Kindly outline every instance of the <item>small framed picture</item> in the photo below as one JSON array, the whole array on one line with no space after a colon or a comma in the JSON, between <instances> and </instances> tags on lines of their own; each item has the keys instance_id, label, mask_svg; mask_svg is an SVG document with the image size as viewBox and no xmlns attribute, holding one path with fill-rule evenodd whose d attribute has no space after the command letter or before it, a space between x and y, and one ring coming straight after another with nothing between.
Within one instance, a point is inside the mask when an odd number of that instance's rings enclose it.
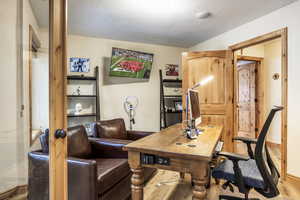
<instances>
[{"instance_id":1,"label":"small framed picture","mask_svg":"<svg viewBox=\"0 0 300 200\"><path fill-rule=\"evenodd\" d=\"M175 64L166 64L165 69L166 76L179 76L179 66Z\"/></svg>"},{"instance_id":2,"label":"small framed picture","mask_svg":"<svg viewBox=\"0 0 300 200\"><path fill-rule=\"evenodd\" d=\"M86 73L90 71L90 59L88 58L78 58L72 57L74 58L70 58L70 72L81 72Z\"/></svg>"},{"instance_id":3,"label":"small framed picture","mask_svg":"<svg viewBox=\"0 0 300 200\"><path fill-rule=\"evenodd\" d=\"M182 101L174 101L174 106L176 111L182 111L183 110L182 105Z\"/></svg>"}]
</instances>

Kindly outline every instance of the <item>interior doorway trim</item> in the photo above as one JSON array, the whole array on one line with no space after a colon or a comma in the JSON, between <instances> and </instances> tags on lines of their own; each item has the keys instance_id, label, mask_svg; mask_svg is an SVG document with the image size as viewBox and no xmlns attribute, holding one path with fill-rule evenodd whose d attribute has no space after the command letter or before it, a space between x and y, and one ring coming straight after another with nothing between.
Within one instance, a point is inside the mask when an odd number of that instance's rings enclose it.
<instances>
[{"instance_id":1,"label":"interior doorway trim","mask_svg":"<svg viewBox=\"0 0 300 200\"><path fill-rule=\"evenodd\" d=\"M66 115L67 101L66 95L67 87L66 89L67 61L67 9L68 7L67 0L51 0L49 3L49 119L50 129L49 140L50 138L49 147L49 153L50 157L49 166L49 188L50 200L68 200L68 177L67 154L67 139L66 134L63 134L62 130L67 130L67 119ZM55 131L59 131L61 134L55 136Z\"/></svg>"},{"instance_id":2,"label":"interior doorway trim","mask_svg":"<svg viewBox=\"0 0 300 200\"><path fill-rule=\"evenodd\" d=\"M255 91L255 98L258 100L256 104L259 106L255 108L255 122L256 120L255 127L255 137L258 137L258 130L261 130L262 127L264 122L265 102L265 95L264 97L265 92L264 87L260 87L264 82L265 81L263 77L264 71L264 59L265 58L248 56L237 55L235 56L234 67L234 91L235 89L234 96L234 122L238 121L237 114L237 106L238 108L237 101L237 95L236 91L238 91L236 82L237 76L237 67L236 69L239 60L244 60L249 61L256 62L256 71L257 69L256 77L255 86L256 84ZM238 123L234 123L234 137L239 136L237 135L238 131Z\"/></svg>"},{"instance_id":3,"label":"interior doorway trim","mask_svg":"<svg viewBox=\"0 0 300 200\"><path fill-rule=\"evenodd\" d=\"M281 83L282 96L281 101L284 108L281 114L281 176L285 181L287 173L287 123L288 101L288 28L286 27L279 30L266 34L256 37L252 39L241 42L231 46L229 48L233 53L238 50L240 50L247 47L252 46L266 42L274 39L281 38L281 75L282 76Z\"/></svg>"},{"instance_id":4,"label":"interior doorway trim","mask_svg":"<svg viewBox=\"0 0 300 200\"><path fill-rule=\"evenodd\" d=\"M31 147L35 141L36 141L41 133L41 131L39 131L35 134L33 134L33 92L32 88L33 76L33 52L37 53L39 48L41 47L41 43L32 25L29 25L29 43L28 50L29 48L28 55L28 83L25 84L28 86L28 104L29 124L29 143Z\"/></svg>"}]
</instances>

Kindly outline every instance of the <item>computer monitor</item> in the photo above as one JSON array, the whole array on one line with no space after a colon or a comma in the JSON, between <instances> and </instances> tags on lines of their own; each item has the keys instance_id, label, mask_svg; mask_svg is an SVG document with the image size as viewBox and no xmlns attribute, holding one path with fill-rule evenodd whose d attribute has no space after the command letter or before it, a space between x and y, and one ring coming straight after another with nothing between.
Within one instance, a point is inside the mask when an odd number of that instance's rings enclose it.
<instances>
[{"instance_id":1,"label":"computer monitor","mask_svg":"<svg viewBox=\"0 0 300 200\"><path fill-rule=\"evenodd\" d=\"M189 90L188 92L190 113L190 119L193 121L195 121L195 124L193 125L198 126L201 122L200 107L199 92L196 90Z\"/></svg>"}]
</instances>

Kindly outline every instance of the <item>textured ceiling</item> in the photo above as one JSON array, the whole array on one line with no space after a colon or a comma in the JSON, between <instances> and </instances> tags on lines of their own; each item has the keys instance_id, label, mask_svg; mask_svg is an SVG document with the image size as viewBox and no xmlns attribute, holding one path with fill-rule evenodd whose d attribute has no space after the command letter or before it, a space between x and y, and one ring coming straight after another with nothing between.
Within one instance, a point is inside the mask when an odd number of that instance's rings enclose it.
<instances>
[{"instance_id":1,"label":"textured ceiling","mask_svg":"<svg viewBox=\"0 0 300 200\"><path fill-rule=\"evenodd\" d=\"M100 37L118 40L132 41L183 47L189 47L250 21L262 16L291 3L297 0L69 0L69 33L74 34L96 37ZM48 0L30 0L35 15L41 28L46 28L48 25ZM203 20L196 19L195 14L200 11L207 11L211 13L211 17Z\"/></svg>"}]
</instances>

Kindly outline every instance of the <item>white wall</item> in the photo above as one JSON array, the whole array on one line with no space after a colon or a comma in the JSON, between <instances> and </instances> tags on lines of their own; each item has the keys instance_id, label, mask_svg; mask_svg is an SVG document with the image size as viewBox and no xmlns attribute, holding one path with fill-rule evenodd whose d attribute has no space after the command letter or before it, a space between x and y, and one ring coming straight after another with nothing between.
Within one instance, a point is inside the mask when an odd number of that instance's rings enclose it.
<instances>
[{"instance_id":1,"label":"white wall","mask_svg":"<svg viewBox=\"0 0 300 200\"><path fill-rule=\"evenodd\" d=\"M188 50L187 49L181 48L147 44L112 40L71 35L68 39L68 53L69 57L85 57L91 59L91 67L100 66L100 99L101 119L111 119L120 117L125 119L127 127L129 127L128 118L123 109L123 101L126 96L137 96L139 99L139 106L137 110L136 120L136 124L133 128L137 130L154 131L159 131L159 103L160 99L159 80L159 74L158 70L168 64L181 64L181 53ZM104 58L109 60L112 52L112 47L117 47L134 50L151 53L154 53L154 61L149 82L146 82L108 85L104 84L103 76L104 64ZM47 40L48 34L41 31L41 35L43 43ZM90 75L94 74L92 69Z\"/></svg>"},{"instance_id":2,"label":"white wall","mask_svg":"<svg viewBox=\"0 0 300 200\"><path fill-rule=\"evenodd\" d=\"M288 26L288 63L289 67L288 72L289 75L288 80L288 133L287 169L288 173L296 176L300 176L300 167L299 169L300 157L298 156L300 136L300 128L298 120L300 111L299 101L300 103L299 82L300 67L298 68L300 47L300 11L300 1L296 2L253 21L201 43L200 43L195 46L190 48L190 50L207 50L226 49L231 45L247 40L260 35L265 34Z\"/></svg>"},{"instance_id":3,"label":"white wall","mask_svg":"<svg viewBox=\"0 0 300 200\"><path fill-rule=\"evenodd\" d=\"M16 78L17 72L17 44L16 40L17 36L17 0L2 0L0 4L0 36L1 40L0 51L1 62L0 85L0 92L1 96L0 103L0 108L1 112L0 117L0 193L5 191L17 185L18 184L17 159L17 106L16 108L17 102Z\"/></svg>"},{"instance_id":4,"label":"white wall","mask_svg":"<svg viewBox=\"0 0 300 200\"><path fill-rule=\"evenodd\" d=\"M279 40L274 41L274 42L264 45L264 50L265 54L264 58L265 74L265 99L266 111L268 111L275 105L281 105L281 50L281 41ZM273 120L267 140L273 143L280 144L281 144L281 115L276 115ZM275 72L280 74L280 78L277 80L273 80L272 76Z\"/></svg>"},{"instance_id":5,"label":"white wall","mask_svg":"<svg viewBox=\"0 0 300 200\"><path fill-rule=\"evenodd\" d=\"M17 148L18 156L17 164L18 170L18 185L22 185L27 184L28 168L28 164L27 153L32 150L39 149L39 141L37 141L31 148L29 139L30 135L29 130L29 75L29 27L30 24L38 36L39 34L39 28L36 20L33 14L31 6L28 0L23 0L23 15L22 34L23 42L22 40L23 56L23 66L22 71L23 75L22 80L18 80L18 85L23 91L23 97L19 96L18 97L21 101L25 108L24 113L22 120L22 124L18 124L21 128L19 134L17 142L18 142Z\"/></svg>"},{"instance_id":6,"label":"white wall","mask_svg":"<svg viewBox=\"0 0 300 200\"><path fill-rule=\"evenodd\" d=\"M265 50L263 45L257 45L253 46L246 48L242 50L241 50L234 52L238 55L250 56L257 57L261 57L263 58L265 54Z\"/></svg>"},{"instance_id":7,"label":"white wall","mask_svg":"<svg viewBox=\"0 0 300 200\"><path fill-rule=\"evenodd\" d=\"M24 102L26 114L25 117L27 132L29 132L29 50L30 50L29 43L29 25L31 25L35 33L39 36L39 27L36 20L31 7L29 0L23 0L23 78ZM36 77L34 73L33 78L35 78ZM29 140L29 133L28 134L27 140L28 138ZM32 64L35 64L34 60ZM33 72L33 74L35 70L33 68Z\"/></svg>"},{"instance_id":8,"label":"white wall","mask_svg":"<svg viewBox=\"0 0 300 200\"><path fill-rule=\"evenodd\" d=\"M2 0L0 7L0 38L2 39L0 48L1 62L1 68L3 73L0 73L0 90L1 94L0 107L1 112L0 117L0 193L4 192L18 185L22 185L27 184L28 165L27 162L27 154L30 150L39 148L39 145L35 144L35 146L30 148L29 144L28 95L28 68L29 62L28 58L29 52L29 25L30 23L38 34L38 29L39 29L28 0L19 1L15 0ZM24 117L21 120L18 116L20 111L19 108L21 103L25 105ZM22 68L21 64L17 62L18 58L17 53L22 46L23 50L23 58L20 57L19 61L24 64L22 72L21 68ZM21 44L17 43L17 39L18 29L22 33L23 40ZM17 78L20 71L24 75L17 80ZM24 97L22 98L21 94L20 90L23 90ZM22 18L22 22L18 22L18 18ZM22 23L22 28L20 24L16 23Z\"/></svg>"}]
</instances>

